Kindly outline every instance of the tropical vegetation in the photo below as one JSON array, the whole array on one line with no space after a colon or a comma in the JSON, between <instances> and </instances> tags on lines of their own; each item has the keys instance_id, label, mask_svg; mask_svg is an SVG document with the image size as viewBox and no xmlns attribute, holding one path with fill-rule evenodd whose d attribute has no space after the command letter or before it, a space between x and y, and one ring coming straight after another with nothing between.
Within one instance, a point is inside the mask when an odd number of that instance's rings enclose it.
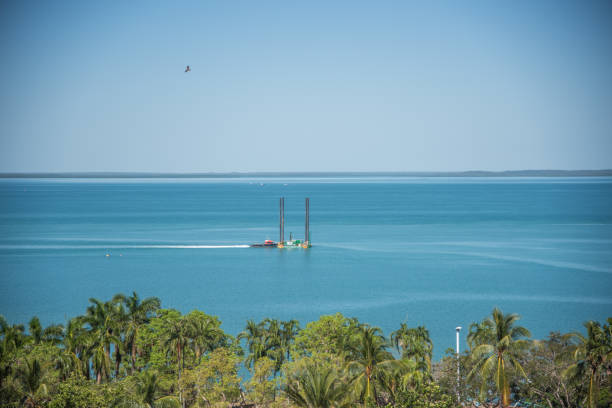
<instances>
[{"instance_id":1,"label":"tropical vegetation","mask_svg":"<svg viewBox=\"0 0 612 408\"><path fill-rule=\"evenodd\" d=\"M469 326L467 339L469 348L459 356L450 348L439 362L433 361L433 343L425 326L411 327L403 323L386 337L380 328L339 314L323 316L303 327L295 320L286 321L269 318L258 321L250 320L236 337L224 332L218 318L197 310L185 314L173 309L163 309L160 299L153 297L142 299L133 292L130 296L119 294L107 301L91 298L83 314L70 319L63 325L44 326L38 317L33 317L27 325L9 322L0 315L0 407L72 407L224 407L277 408L286 407L331 408L350 407L427 408L515 406L560 408L612 406L612 317L605 322L588 321L584 325L584 330L570 333L551 333L547 339L532 339L530 331L519 324L520 316L494 308L488 317Z\"/></svg>"}]
</instances>

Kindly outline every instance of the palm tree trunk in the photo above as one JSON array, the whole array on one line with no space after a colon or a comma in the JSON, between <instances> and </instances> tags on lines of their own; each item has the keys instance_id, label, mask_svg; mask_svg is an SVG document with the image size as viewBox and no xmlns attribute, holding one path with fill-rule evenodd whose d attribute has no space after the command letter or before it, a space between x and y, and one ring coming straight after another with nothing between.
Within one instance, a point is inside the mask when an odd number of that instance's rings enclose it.
<instances>
[{"instance_id":1,"label":"palm tree trunk","mask_svg":"<svg viewBox=\"0 0 612 408\"><path fill-rule=\"evenodd\" d=\"M367 368L366 366L366 381L367 379L366 388L366 402L370 396L371 398L371 380L372 368L368 366Z\"/></svg>"},{"instance_id":2,"label":"palm tree trunk","mask_svg":"<svg viewBox=\"0 0 612 408\"><path fill-rule=\"evenodd\" d=\"M183 408L185 408L185 402L182 395L182 390L180 386L181 374L181 359L182 355L181 351L182 351L180 342L181 341L177 342L177 359L178 377L179 387L178 385L179 393L179 399L181 402Z\"/></svg>"},{"instance_id":3,"label":"palm tree trunk","mask_svg":"<svg viewBox=\"0 0 612 408\"><path fill-rule=\"evenodd\" d=\"M131 374L133 374L135 369L135 365L136 347L136 341L138 328L136 327L134 330L134 334L133 338L131 342L131 363L132 361L131 370Z\"/></svg>"},{"instance_id":4,"label":"palm tree trunk","mask_svg":"<svg viewBox=\"0 0 612 408\"><path fill-rule=\"evenodd\" d=\"M119 374L119 370L122 356L121 355L118 348L118 345L115 345L116 349L115 354L116 354L115 371L115 378L118 378Z\"/></svg>"},{"instance_id":5,"label":"palm tree trunk","mask_svg":"<svg viewBox=\"0 0 612 408\"><path fill-rule=\"evenodd\" d=\"M501 369L502 391L502 405L505 407L509 406L510 404L509 387L508 387L506 374L505 367L505 363L503 357L500 357L501 361Z\"/></svg>"},{"instance_id":6,"label":"palm tree trunk","mask_svg":"<svg viewBox=\"0 0 612 408\"><path fill-rule=\"evenodd\" d=\"M130 352L131 361L130 374L133 374L135 370L135 362L136 350L135 341L132 341L131 348L131 354Z\"/></svg>"},{"instance_id":7,"label":"palm tree trunk","mask_svg":"<svg viewBox=\"0 0 612 408\"><path fill-rule=\"evenodd\" d=\"M177 366L178 378L179 382L181 378L181 364L180 366L181 349L180 344L177 344Z\"/></svg>"},{"instance_id":8,"label":"palm tree trunk","mask_svg":"<svg viewBox=\"0 0 612 408\"><path fill-rule=\"evenodd\" d=\"M110 369L111 361L110 345L110 343L106 349L105 347L105 353L108 363L108 372L106 373L107 377L110 377L110 373L111 367ZM106 367L106 364L105 365Z\"/></svg>"},{"instance_id":9,"label":"palm tree trunk","mask_svg":"<svg viewBox=\"0 0 612 408\"><path fill-rule=\"evenodd\" d=\"M184 351L183 349L181 354L182 360L182 369L184 372L185 366ZM182 399L182 407L184 408L186 407L186 403L184 399L180 398ZM181 391L181 395L182 397L182 393Z\"/></svg>"},{"instance_id":10,"label":"palm tree trunk","mask_svg":"<svg viewBox=\"0 0 612 408\"><path fill-rule=\"evenodd\" d=\"M597 371L593 368L592 367L589 382L589 392L588 397L589 407L593 408L596 406L594 402L594 379L596 372Z\"/></svg>"}]
</instances>

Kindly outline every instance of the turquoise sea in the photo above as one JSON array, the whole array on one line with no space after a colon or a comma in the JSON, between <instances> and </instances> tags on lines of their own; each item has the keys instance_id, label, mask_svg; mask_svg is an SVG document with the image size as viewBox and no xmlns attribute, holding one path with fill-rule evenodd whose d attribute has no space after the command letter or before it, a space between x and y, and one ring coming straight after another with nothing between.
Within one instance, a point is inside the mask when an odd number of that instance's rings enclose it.
<instances>
[{"instance_id":1,"label":"turquoise sea","mask_svg":"<svg viewBox=\"0 0 612 408\"><path fill-rule=\"evenodd\" d=\"M35 314L45 323L64 323L66 318L84 313L90 296L106 300L118 292L161 297L164 306L187 312L195 308L219 316L227 333L237 334L248 319L297 318L303 324L325 314L339 312L381 327L387 335L404 321L412 326L423 324L431 331L437 357L454 344L456 326L466 326L488 315L494 306L522 315L521 322L538 338L554 330L567 331L579 329L586 319L603 320L612 314L612 178L346 178L126 179L5 179L0 181L0 312L11 322L26 322ZM304 197L310 197L312 248L308 250L231 247L278 238L278 198L285 197L286 231L301 239L304 234Z\"/></svg>"}]
</instances>

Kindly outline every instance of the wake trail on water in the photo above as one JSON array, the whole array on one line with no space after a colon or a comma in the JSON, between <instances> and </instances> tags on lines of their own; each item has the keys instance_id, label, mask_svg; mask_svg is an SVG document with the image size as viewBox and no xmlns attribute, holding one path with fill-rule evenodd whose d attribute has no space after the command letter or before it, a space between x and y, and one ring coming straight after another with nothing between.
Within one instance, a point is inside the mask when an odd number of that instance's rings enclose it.
<instances>
[{"instance_id":1,"label":"wake trail on water","mask_svg":"<svg viewBox=\"0 0 612 408\"><path fill-rule=\"evenodd\" d=\"M134 248L153 248L174 249L208 249L231 248L249 248L251 245L147 245L140 246L134 246Z\"/></svg>"},{"instance_id":2,"label":"wake trail on water","mask_svg":"<svg viewBox=\"0 0 612 408\"><path fill-rule=\"evenodd\" d=\"M171 245L162 244L140 245L131 245L126 245L0 245L0 249L103 249L107 250L112 249L217 249L240 248L248 248L251 246L242 244L238 245L179 245L175 244Z\"/></svg>"}]
</instances>

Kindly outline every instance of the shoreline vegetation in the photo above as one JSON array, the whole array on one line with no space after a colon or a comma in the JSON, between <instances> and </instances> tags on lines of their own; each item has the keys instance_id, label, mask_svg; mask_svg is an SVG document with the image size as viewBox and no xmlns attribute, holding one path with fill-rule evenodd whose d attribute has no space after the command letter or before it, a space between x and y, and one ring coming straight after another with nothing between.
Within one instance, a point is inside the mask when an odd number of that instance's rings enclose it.
<instances>
[{"instance_id":1,"label":"shoreline vegetation","mask_svg":"<svg viewBox=\"0 0 612 408\"><path fill-rule=\"evenodd\" d=\"M318 408L347 407L428 408L513 406L562 408L579 407L609 407L612 402L612 317L603 323L592 321L584 323L584 333L551 333L547 339L535 340L516 314L506 314L496 308L481 321L472 323L468 328L467 349L458 356L449 348L440 361L432 361L434 345L425 326L409 327L404 323L386 337L379 328L339 314L323 316L303 327L295 320L283 321L267 318L259 322L248 320L244 329L236 338L225 333L218 318L197 309L183 315L178 310L162 308L160 299L153 297L142 299L135 292L128 296L119 294L107 301L91 298L84 314L70 319L66 324L43 327L36 316L27 325L10 323L0 316L0 407L72 407L220 407L279 408L302 407Z\"/></svg>"},{"instance_id":2,"label":"shoreline vegetation","mask_svg":"<svg viewBox=\"0 0 612 408\"><path fill-rule=\"evenodd\" d=\"M484 177L605 177L612 177L612 169L590 170L523 170L501 171L482 171L478 170L455 172L331 172L212 172L192 173L152 172L33 172L29 173L17 172L10 172L0 173L0 179L15 178L153 178L221 178L251 178L255 177L268 178L284 177L299 178L307 178L311 177L322 178L380 177Z\"/></svg>"}]
</instances>

